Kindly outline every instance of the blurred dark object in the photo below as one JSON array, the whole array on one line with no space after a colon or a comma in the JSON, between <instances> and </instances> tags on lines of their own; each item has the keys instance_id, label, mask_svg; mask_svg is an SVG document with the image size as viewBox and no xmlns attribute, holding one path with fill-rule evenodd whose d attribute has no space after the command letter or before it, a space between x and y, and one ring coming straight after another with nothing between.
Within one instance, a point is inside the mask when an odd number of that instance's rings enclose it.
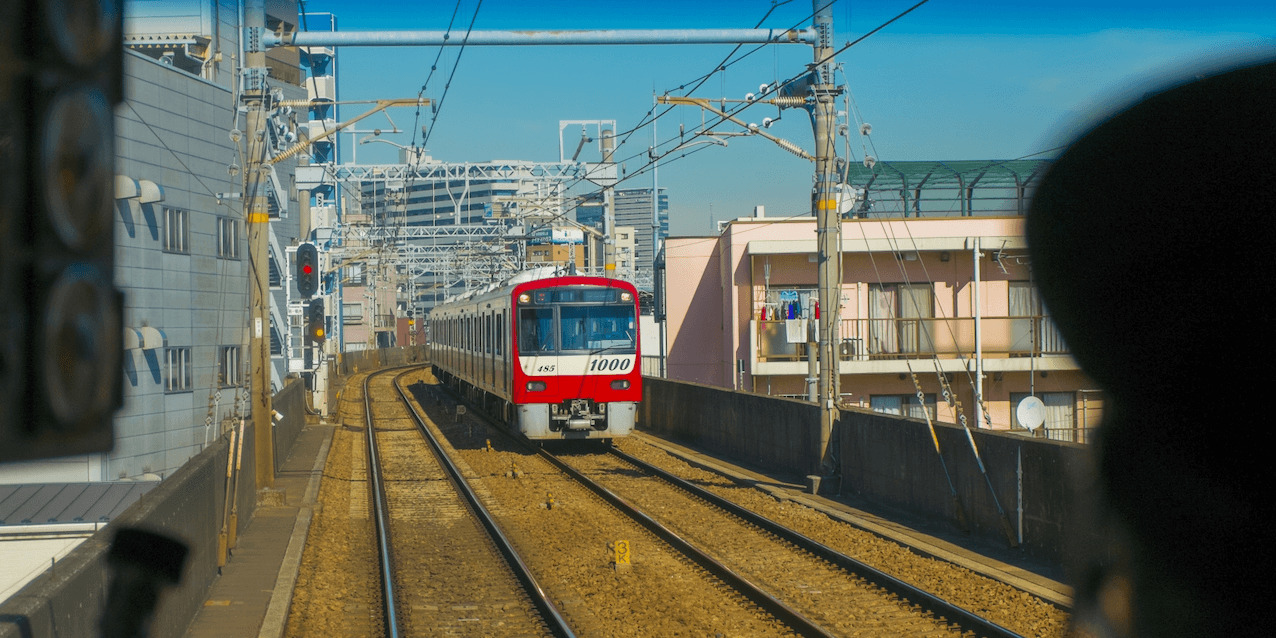
<instances>
[{"instance_id":1,"label":"blurred dark object","mask_svg":"<svg viewBox=\"0 0 1276 638\"><path fill-rule=\"evenodd\" d=\"M114 105L122 101L122 0L6 0L0 3L0 461L39 458L107 451L113 446L112 415L121 402L122 364L122 296L114 285Z\"/></svg>"},{"instance_id":2,"label":"blurred dark object","mask_svg":"<svg viewBox=\"0 0 1276 638\"><path fill-rule=\"evenodd\" d=\"M160 534L134 528L122 528L116 534L107 556L107 561L112 573L103 617L100 622L101 636L105 638L137 638L149 635L149 625L163 587L177 585L180 581L188 549L184 543Z\"/></svg>"},{"instance_id":3,"label":"blurred dark object","mask_svg":"<svg viewBox=\"0 0 1276 638\"><path fill-rule=\"evenodd\" d=\"M1276 214L1276 63L1269 62L1206 77L1151 95L1082 136L1051 166L1035 193L1026 226L1034 273L1042 298L1082 368L1109 393L1108 409L1095 441L1094 484L1078 491L1093 495L1094 537L1107 539L1108 546L1083 548L1076 561L1077 617L1085 629L1102 636L1235 636L1271 633L1267 605L1274 592L1271 482L1273 461L1258 448L1265 397L1273 379L1272 297L1276 287L1272 252L1276 231L1271 215Z\"/></svg>"}]
</instances>

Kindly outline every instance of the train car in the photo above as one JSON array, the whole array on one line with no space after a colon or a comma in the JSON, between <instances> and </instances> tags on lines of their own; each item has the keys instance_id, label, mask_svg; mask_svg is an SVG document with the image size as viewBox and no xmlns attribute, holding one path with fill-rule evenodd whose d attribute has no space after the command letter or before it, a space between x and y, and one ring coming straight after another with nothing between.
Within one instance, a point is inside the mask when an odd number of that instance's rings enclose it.
<instances>
[{"instance_id":1,"label":"train car","mask_svg":"<svg viewBox=\"0 0 1276 638\"><path fill-rule=\"evenodd\" d=\"M436 306L429 314L433 368L437 377L506 422L511 429L532 440L609 439L627 436L633 429L637 405L642 396L637 292L633 285L622 280L531 271L495 289L475 291Z\"/></svg>"}]
</instances>

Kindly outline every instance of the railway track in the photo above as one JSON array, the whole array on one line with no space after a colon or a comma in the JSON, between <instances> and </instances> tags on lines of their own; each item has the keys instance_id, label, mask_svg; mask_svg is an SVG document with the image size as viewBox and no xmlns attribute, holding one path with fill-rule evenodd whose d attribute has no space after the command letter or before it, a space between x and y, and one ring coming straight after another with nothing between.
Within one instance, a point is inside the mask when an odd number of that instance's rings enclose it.
<instances>
[{"instance_id":1,"label":"railway track","mask_svg":"<svg viewBox=\"0 0 1276 638\"><path fill-rule=\"evenodd\" d=\"M391 371L369 375L364 382L365 422L373 425L367 429L369 479L373 489L372 504L379 550L383 630L385 636L412 636L441 634L503 636L574 636L518 555L453 464L430 442L430 434L398 382L405 372Z\"/></svg>"},{"instance_id":2,"label":"railway track","mask_svg":"<svg viewBox=\"0 0 1276 638\"><path fill-rule=\"evenodd\" d=\"M893 636L1016 635L980 628L837 564L837 559L818 554L666 482L644 468L597 448L567 449L560 460L638 508L655 524L638 522L535 452L490 430L475 410L458 417L456 400L437 385L427 371L372 377L365 392L360 383L348 386L323 483L320 509L297 587L289 635L437 635L551 635L565 630L552 630L486 535L468 536L479 527L417 432L410 413L417 413L462 480L469 485L559 611L568 630L582 636L712 635L888 635ZM624 440L619 447L793 527L787 515L806 508L789 502L787 513L779 515L751 498L785 507L769 495L687 466L641 440ZM381 597L369 564L376 563L371 510L368 469L380 465L391 471L383 479L394 594ZM809 522L840 526L833 539L817 528L796 523L807 535L846 554L847 526L808 510ZM1028 619L1013 628L1023 635L1062 636L1064 623L1038 622L1016 602L1008 613ZM372 422L379 463L368 462L364 423ZM626 541L632 561L628 567L614 565L617 542ZM657 526L695 546L704 557L678 549ZM306 563L335 567L325 585ZM484 585L482 575L494 570L504 585ZM398 376L413 409L391 389ZM961 580L951 573L927 567L942 582ZM381 611L383 597L398 601L392 614ZM967 609L984 610L983 602L962 600ZM382 627L391 614L396 620L395 634ZM735 580L754 584L762 593L740 588ZM325 534L339 537L336 545L320 543Z\"/></svg>"},{"instance_id":3,"label":"railway track","mask_svg":"<svg viewBox=\"0 0 1276 638\"><path fill-rule=\"evenodd\" d=\"M789 631L803 635L970 635L1010 637L1020 635L809 539L724 503L716 503L713 496L696 497L659 476L660 471L640 461L616 454L579 454L560 459L542 450L523 448L511 440L503 453L511 458L505 463L524 465L530 475L544 472L534 462L553 466L641 524L652 534L677 549L705 571L786 625ZM448 438L459 437L460 447L467 445L464 433L452 432Z\"/></svg>"},{"instance_id":4,"label":"railway track","mask_svg":"<svg viewBox=\"0 0 1276 638\"><path fill-rule=\"evenodd\" d=\"M932 618L964 632L999 638L1017 638L1016 633L831 548L618 449L608 449L606 454L579 454L559 459L587 480L649 512L692 542L711 551L723 567L744 574L837 636L867 631L904 635L927 630Z\"/></svg>"}]
</instances>

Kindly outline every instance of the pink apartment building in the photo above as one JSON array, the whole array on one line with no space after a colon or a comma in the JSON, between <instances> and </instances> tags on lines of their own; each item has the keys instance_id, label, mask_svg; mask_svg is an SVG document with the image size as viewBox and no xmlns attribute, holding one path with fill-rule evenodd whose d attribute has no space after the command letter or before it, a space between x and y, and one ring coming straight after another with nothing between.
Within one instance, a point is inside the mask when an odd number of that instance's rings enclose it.
<instances>
[{"instance_id":1,"label":"pink apartment building","mask_svg":"<svg viewBox=\"0 0 1276 638\"><path fill-rule=\"evenodd\" d=\"M845 219L841 230L842 270L839 346L839 391L843 404L924 419L923 408L940 421L956 423L961 412L972 426L1019 430L1015 406L1032 394L1045 403L1044 437L1084 442L1086 430L1097 425L1103 402L1094 384L1083 375L1045 313L1032 285L1021 216L968 217ZM666 243L668 347L668 377L764 394L807 397L811 366L806 355L817 303L817 250L814 218L804 216L791 218L751 217L727 222L717 237L670 237ZM983 405L977 405L975 388L982 383ZM956 403L944 400L945 385Z\"/></svg>"}]
</instances>

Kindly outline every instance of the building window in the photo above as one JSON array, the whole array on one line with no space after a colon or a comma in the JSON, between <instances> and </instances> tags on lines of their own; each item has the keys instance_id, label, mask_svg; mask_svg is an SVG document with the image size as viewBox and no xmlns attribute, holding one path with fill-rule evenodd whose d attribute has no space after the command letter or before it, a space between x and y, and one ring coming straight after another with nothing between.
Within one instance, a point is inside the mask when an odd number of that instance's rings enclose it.
<instances>
[{"instance_id":1,"label":"building window","mask_svg":"<svg viewBox=\"0 0 1276 638\"><path fill-rule=\"evenodd\" d=\"M871 354L929 353L934 352L933 333L934 302L933 285L929 283L916 284L871 284L869 291L869 345Z\"/></svg>"},{"instance_id":2,"label":"building window","mask_svg":"<svg viewBox=\"0 0 1276 638\"><path fill-rule=\"evenodd\" d=\"M353 303L342 303L342 323L346 325L355 324L359 324L363 322L363 305L360 301Z\"/></svg>"},{"instance_id":3,"label":"building window","mask_svg":"<svg viewBox=\"0 0 1276 638\"><path fill-rule=\"evenodd\" d=\"M1036 356L1042 354L1061 354L1067 352L1067 348L1052 320L1048 317L1037 290L1029 281L1009 281L1008 313L1011 318L1012 340L1011 353L1019 354L1026 353Z\"/></svg>"},{"instance_id":4,"label":"building window","mask_svg":"<svg viewBox=\"0 0 1276 638\"><path fill-rule=\"evenodd\" d=\"M166 392L182 392L191 390L192 384L191 357L191 348L187 347L165 348L165 369L164 380Z\"/></svg>"},{"instance_id":5,"label":"building window","mask_svg":"<svg viewBox=\"0 0 1276 638\"><path fill-rule=\"evenodd\" d=\"M237 220L227 217L217 217L217 226L218 247L217 254L219 258L228 259L236 259L240 258L239 247L239 226Z\"/></svg>"},{"instance_id":6,"label":"building window","mask_svg":"<svg viewBox=\"0 0 1276 638\"><path fill-rule=\"evenodd\" d=\"M902 395L870 395L870 408L877 412L926 420L928 414L932 421L937 418L935 394L925 394L924 405L920 402L915 394L906 394Z\"/></svg>"},{"instance_id":7,"label":"building window","mask_svg":"<svg viewBox=\"0 0 1276 638\"><path fill-rule=\"evenodd\" d=\"M218 386L223 387L240 386L242 383L241 346L223 346L218 348Z\"/></svg>"},{"instance_id":8,"label":"building window","mask_svg":"<svg viewBox=\"0 0 1276 638\"><path fill-rule=\"evenodd\" d=\"M167 252L188 254L189 250L188 242L189 238L189 212L182 209L164 208L164 239L163 250Z\"/></svg>"},{"instance_id":9,"label":"building window","mask_svg":"<svg viewBox=\"0 0 1276 638\"><path fill-rule=\"evenodd\" d=\"M361 286L366 285L366 275L365 270L362 264L352 264L347 267L345 271L345 277L344 284L351 286Z\"/></svg>"}]
</instances>

